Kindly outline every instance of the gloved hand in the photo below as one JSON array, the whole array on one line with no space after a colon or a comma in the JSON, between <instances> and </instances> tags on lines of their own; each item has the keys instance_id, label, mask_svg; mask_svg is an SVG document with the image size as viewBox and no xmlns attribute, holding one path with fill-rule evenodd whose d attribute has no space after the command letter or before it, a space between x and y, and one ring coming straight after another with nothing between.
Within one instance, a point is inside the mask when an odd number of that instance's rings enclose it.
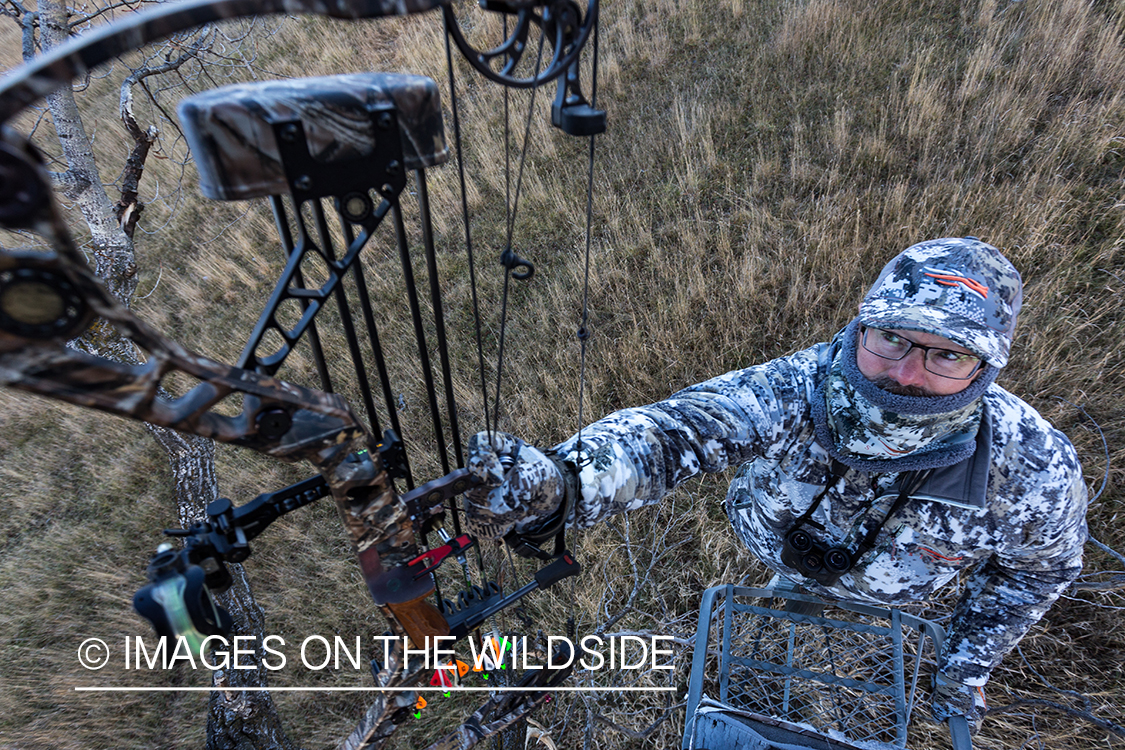
<instances>
[{"instance_id":1,"label":"gloved hand","mask_svg":"<svg viewBox=\"0 0 1125 750\"><path fill-rule=\"evenodd\" d=\"M513 529L520 531L537 530L566 500L565 466L550 459L544 452L507 433L495 432L491 433L481 432L469 439L467 469L484 483L465 493L466 524L470 533L480 540L500 538Z\"/></svg>"},{"instance_id":2,"label":"gloved hand","mask_svg":"<svg viewBox=\"0 0 1125 750\"><path fill-rule=\"evenodd\" d=\"M984 714L987 709L983 688L971 686L952 680L937 672L935 677L931 708L932 718L939 723L945 723L951 716L964 715L968 722L970 732L973 736L979 731Z\"/></svg>"}]
</instances>

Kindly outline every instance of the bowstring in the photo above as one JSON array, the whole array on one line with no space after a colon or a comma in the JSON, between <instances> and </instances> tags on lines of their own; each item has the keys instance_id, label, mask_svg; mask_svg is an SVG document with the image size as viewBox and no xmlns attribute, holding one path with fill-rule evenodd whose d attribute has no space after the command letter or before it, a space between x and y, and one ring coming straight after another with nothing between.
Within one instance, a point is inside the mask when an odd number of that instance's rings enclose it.
<instances>
[{"instance_id":1,"label":"bowstring","mask_svg":"<svg viewBox=\"0 0 1125 750\"><path fill-rule=\"evenodd\" d=\"M578 408L578 430L576 444L576 471L580 474L583 465L582 454L582 433L584 425L584 401L587 346L589 338L589 291L592 237L593 191L596 135L591 133L589 147L584 268L581 323L576 335L580 345L580 358ZM599 24L595 24L593 31L592 77L590 107L596 109L597 100ZM577 575L570 581L570 614L567 623L568 636L572 642L576 638L574 614L577 610L576 599ZM573 547L576 551L579 545L580 531L576 522L571 530Z\"/></svg>"},{"instance_id":2,"label":"bowstring","mask_svg":"<svg viewBox=\"0 0 1125 750\"><path fill-rule=\"evenodd\" d=\"M505 247L505 255L511 252L511 244L522 184L523 170L530 141L530 129L537 92L539 88L538 76L540 72L545 35L541 33L538 48L534 76L536 82L531 91L520 156L518 172L514 194L510 200L506 194L507 228ZM499 430L499 416L501 400L501 388L507 313L508 294L512 275L512 266L506 263L501 305L501 313L498 341L495 401L493 406L494 426ZM510 169L508 157L508 124L507 91L505 87L505 138L506 192L510 183ZM502 632L507 628L506 609L498 613L500 628ZM518 571L511 559L511 551L508 547L509 560L514 578ZM502 574L503 558L498 561L498 574ZM492 445L492 433L490 432L489 441Z\"/></svg>"},{"instance_id":3,"label":"bowstring","mask_svg":"<svg viewBox=\"0 0 1125 750\"><path fill-rule=\"evenodd\" d=\"M540 33L536 63L533 75L534 84L532 88L522 143L514 194L508 216L505 249L505 253L511 253L512 240L521 191L523 173L530 140L530 130L536 97L540 85L538 78L541 67L542 56L545 40L545 34ZM512 268L510 264L505 264L505 271L501 305L501 315L499 331L495 399L493 408L494 426L499 429L499 414L501 399L501 387L508 298ZM490 444L493 436L490 431Z\"/></svg>"}]
</instances>

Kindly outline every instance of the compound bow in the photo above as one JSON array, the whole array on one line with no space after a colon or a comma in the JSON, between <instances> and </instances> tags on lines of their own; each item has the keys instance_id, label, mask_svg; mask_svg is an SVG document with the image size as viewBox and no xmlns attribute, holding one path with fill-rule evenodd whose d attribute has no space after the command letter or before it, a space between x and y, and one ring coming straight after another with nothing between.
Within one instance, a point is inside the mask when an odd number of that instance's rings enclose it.
<instances>
[{"instance_id":1,"label":"compound bow","mask_svg":"<svg viewBox=\"0 0 1125 750\"><path fill-rule=\"evenodd\" d=\"M459 556L474 540L459 532L439 548L422 552L426 533L438 528L446 505L475 481L463 467L429 220L425 169L447 160L440 104L433 81L413 75L359 74L223 87L184 100L179 111L208 197L227 200L267 197L274 210L288 262L236 366L223 365L187 350L138 319L91 271L63 219L41 159L31 142L6 126L0 142L0 226L39 234L50 250L0 250L0 382L13 387L258 451L287 461L308 460L319 475L237 507L222 497L207 508L207 520L173 534L187 538L181 551L166 546L149 563L150 584L138 593L135 604L163 635L185 635L197 650L206 636L228 632L230 622L208 593L231 585L226 562L240 562L250 554L249 542L280 516L331 494L345 525L372 597L395 633L421 645L435 635L465 636L525 594L578 572L578 565L565 553L535 575L535 581L506 596L494 584L474 588L457 606L429 601L435 590L434 569L446 556ZM433 0L190 0L161 6L83 35L20 68L0 84L0 123L98 65L152 41L217 20L273 13L311 13L352 20L443 9L449 35L477 70L505 86L532 87L559 78L552 123L573 135L603 131L605 118L584 99L579 83L579 55L597 22L597 0L591 0L584 15L574 0L482 0L481 7L515 19L514 29L499 47L476 51L462 33L451 5ZM388 214L394 223L444 476L415 488L358 257ZM458 469L450 471L399 201L410 171L416 175L436 327ZM318 311L336 301L371 428L332 389L314 323ZM433 748L467 747L517 721L545 699L545 692L500 693ZM409 692L380 696L341 747L378 747L393 733L415 701ZM99 318L149 354L136 366L93 356L65 346ZM343 281L352 274L392 427L381 431ZM306 333L319 366L321 391L275 379L274 374ZM400 642L375 677L380 687L416 686L423 679L421 668L404 669ZM528 76L516 76L533 25L552 46L549 62ZM200 384L174 401L159 397L160 386L173 372L192 376ZM308 258L319 258L329 272L320 287L308 288L300 270ZM345 244L337 258L322 201L331 201ZM526 678L526 686L550 686L566 678L567 670L545 669ZM216 408L231 396L242 396L240 412L230 417ZM285 306L299 310L296 324L283 323ZM393 479L404 478L411 490L398 495Z\"/></svg>"}]
</instances>

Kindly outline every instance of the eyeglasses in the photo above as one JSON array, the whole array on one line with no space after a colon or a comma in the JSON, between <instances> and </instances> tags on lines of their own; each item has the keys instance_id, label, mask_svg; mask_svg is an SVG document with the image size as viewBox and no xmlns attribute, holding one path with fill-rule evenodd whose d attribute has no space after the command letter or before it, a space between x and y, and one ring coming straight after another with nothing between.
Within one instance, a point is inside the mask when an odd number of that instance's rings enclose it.
<instances>
[{"instance_id":1,"label":"eyeglasses","mask_svg":"<svg viewBox=\"0 0 1125 750\"><path fill-rule=\"evenodd\" d=\"M862 339L863 348L879 357L890 360L901 360L916 348L924 352L924 366L927 371L942 377L959 380L967 380L978 372L983 363L980 358L972 354L921 345L891 331L873 328L864 328Z\"/></svg>"}]
</instances>

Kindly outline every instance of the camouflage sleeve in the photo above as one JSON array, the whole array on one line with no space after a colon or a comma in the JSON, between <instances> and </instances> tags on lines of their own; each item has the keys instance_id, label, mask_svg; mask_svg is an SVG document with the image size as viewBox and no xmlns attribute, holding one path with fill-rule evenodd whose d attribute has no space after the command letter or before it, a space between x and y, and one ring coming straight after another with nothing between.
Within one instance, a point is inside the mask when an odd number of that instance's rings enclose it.
<instances>
[{"instance_id":1,"label":"camouflage sleeve","mask_svg":"<svg viewBox=\"0 0 1125 750\"><path fill-rule=\"evenodd\" d=\"M577 450L578 434L554 449L579 468L579 491L573 523L587 528L605 517L658 502L672 488L701 472L719 472L755 456L778 452L807 421L808 405L815 378L818 347L747 369L731 372L683 390L663 401L648 406L621 410L590 425L581 432L581 457Z\"/></svg>"},{"instance_id":2,"label":"camouflage sleeve","mask_svg":"<svg viewBox=\"0 0 1125 750\"><path fill-rule=\"evenodd\" d=\"M994 442L993 475L989 490L1003 510L1002 518L1010 523L1012 538L969 577L964 595L956 606L938 666L947 677L971 685L985 685L991 671L1078 576L1082 566L1082 549L1087 537L1086 521L1087 491L1077 456L1069 441L1035 414L1040 424L1029 427L1026 417L1013 432L1005 450L1011 450L1013 441L1019 441L1020 460L998 464Z\"/></svg>"}]
</instances>

